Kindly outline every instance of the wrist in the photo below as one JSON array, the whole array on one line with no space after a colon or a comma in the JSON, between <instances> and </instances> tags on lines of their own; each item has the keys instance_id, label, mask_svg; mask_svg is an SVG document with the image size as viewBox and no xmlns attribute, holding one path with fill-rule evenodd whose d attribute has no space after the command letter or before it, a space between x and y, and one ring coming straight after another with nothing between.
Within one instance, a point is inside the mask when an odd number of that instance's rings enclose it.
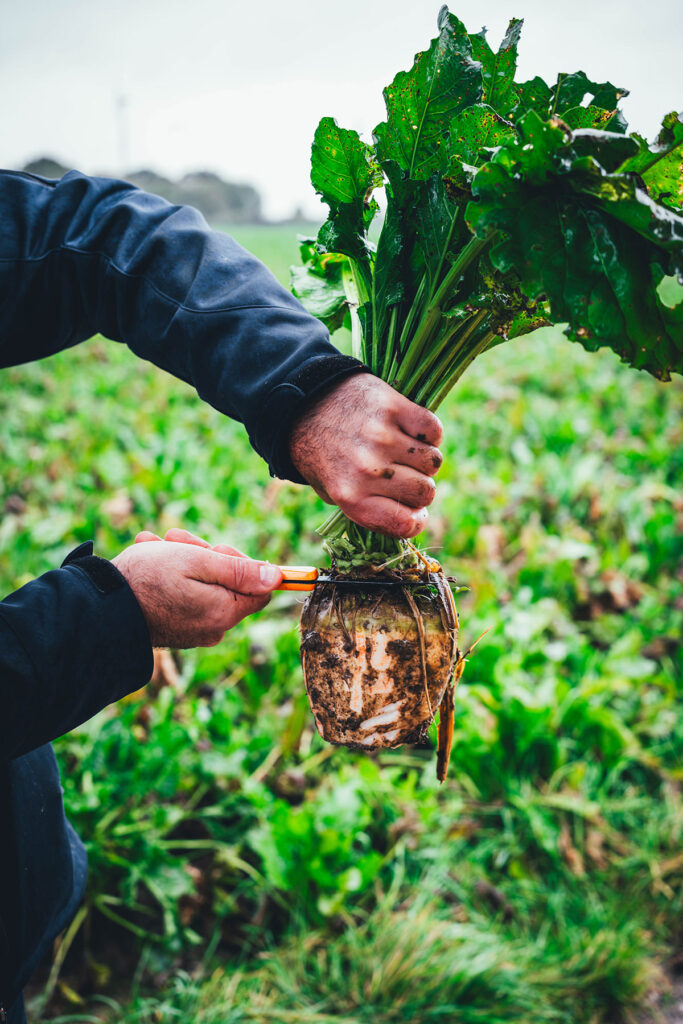
<instances>
[{"instance_id":1,"label":"wrist","mask_svg":"<svg viewBox=\"0 0 683 1024\"><path fill-rule=\"evenodd\" d=\"M370 373L369 369L356 359L339 353L314 360L306 364L285 383L275 388L268 397L265 424L272 434L273 442L266 456L272 475L298 483L308 483L291 458L291 439L294 426L320 397L331 390L346 378L359 373ZM258 444L256 449L263 452L264 445Z\"/></svg>"},{"instance_id":2,"label":"wrist","mask_svg":"<svg viewBox=\"0 0 683 1024\"><path fill-rule=\"evenodd\" d=\"M343 376L327 382L307 397L306 401L299 408L291 426L288 439L288 453L292 464L305 482L317 486L319 482L313 468L313 463L318 463L317 453L327 448L323 435L331 429L336 433L343 433L344 424L350 410L346 396L349 391L355 392L355 380L362 375L376 379L370 370L363 364L359 364ZM314 452L317 457L312 458Z\"/></svg>"},{"instance_id":3,"label":"wrist","mask_svg":"<svg viewBox=\"0 0 683 1024\"><path fill-rule=\"evenodd\" d=\"M117 566L116 559L110 561L94 554L94 545L92 541L87 541L79 545L68 554L62 563L61 568L73 568L83 573L94 587L99 595L106 596L125 589L136 606L145 625L151 649L151 629L149 621L142 604L128 577Z\"/></svg>"}]
</instances>

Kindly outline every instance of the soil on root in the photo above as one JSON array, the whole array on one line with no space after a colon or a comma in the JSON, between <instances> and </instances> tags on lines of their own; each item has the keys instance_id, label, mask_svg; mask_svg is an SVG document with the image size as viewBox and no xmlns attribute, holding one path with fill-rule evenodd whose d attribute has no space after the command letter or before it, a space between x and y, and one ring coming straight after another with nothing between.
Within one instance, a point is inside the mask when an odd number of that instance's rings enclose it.
<instances>
[{"instance_id":1,"label":"soil on root","mask_svg":"<svg viewBox=\"0 0 683 1024\"><path fill-rule=\"evenodd\" d=\"M430 573L421 586L388 586L384 589L338 586L333 582L318 585L304 607L301 619L302 640L301 653L306 688L319 732L327 741L366 750L422 741L452 676L457 649L457 617L447 582L441 573Z\"/></svg>"}]
</instances>

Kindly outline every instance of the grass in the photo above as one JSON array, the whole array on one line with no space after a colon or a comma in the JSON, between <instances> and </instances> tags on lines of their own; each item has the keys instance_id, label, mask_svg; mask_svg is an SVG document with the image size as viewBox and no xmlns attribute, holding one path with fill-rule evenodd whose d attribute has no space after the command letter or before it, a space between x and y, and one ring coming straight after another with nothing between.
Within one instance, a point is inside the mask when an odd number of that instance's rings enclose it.
<instances>
[{"instance_id":1,"label":"grass","mask_svg":"<svg viewBox=\"0 0 683 1024\"><path fill-rule=\"evenodd\" d=\"M47 1002L34 987L34 1019L231 1022L565 1022L595 1024L632 1020L652 991L662 991L681 942L683 719L681 715L683 390L679 381L666 386L621 366L608 353L592 356L547 331L481 357L443 407L446 459L425 545L471 590L460 599L464 646L488 628L457 692L454 753L448 782L436 786L433 750L400 750L370 757L325 746L314 732L298 668L297 596L282 594L266 610L231 632L219 648L180 655L157 683L58 742L69 814L88 845L91 873L83 921ZM5 593L56 564L77 542L92 537L100 554L113 556L141 529L181 525L277 562L321 562L315 530L326 508L308 489L270 479L239 428L199 402L189 388L137 360L123 347L96 339L47 361L2 371L0 378L0 580ZM283 277L297 253L292 231L257 228L244 240Z\"/></svg>"}]
</instances>

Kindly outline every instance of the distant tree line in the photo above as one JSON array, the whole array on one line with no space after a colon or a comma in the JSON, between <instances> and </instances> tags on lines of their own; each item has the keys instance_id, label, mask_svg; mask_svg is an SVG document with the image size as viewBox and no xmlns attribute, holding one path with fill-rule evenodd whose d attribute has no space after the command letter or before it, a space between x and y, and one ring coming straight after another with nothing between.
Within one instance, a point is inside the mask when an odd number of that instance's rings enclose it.
<instances>
[{"instance_id":1,"label":"distant tree line","mask_svg":"<svg viewBox=\"0 0 683 1024\"><path fill-rule=\"evenodd\" d=\"M175 204L191 205L199 210L213 225L244 224L264 223L261 195L252 185L228 182L212 172L200 171L187 174L178 181L174 181L151 170L144 169L125 175L125 179L149 192L159 195ZM23 168L27 172L50 178L61 178L69 169L50 157L43 157L32 161Z\"/></svg>"}]
</instances>

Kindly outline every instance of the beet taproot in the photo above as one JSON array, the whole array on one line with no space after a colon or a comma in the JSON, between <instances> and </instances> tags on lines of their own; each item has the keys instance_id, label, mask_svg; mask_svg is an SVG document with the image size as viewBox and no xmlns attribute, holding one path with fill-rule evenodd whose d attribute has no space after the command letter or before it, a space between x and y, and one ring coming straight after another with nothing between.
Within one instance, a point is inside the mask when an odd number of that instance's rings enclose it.
<instances>
[{"instance_id":1,"label":"beet taproot","mask_svg":"<svg viewBox=\"0 0 683 1024\"><path fill-rule=\"evenodd\" d=\"M442 572L430 572L422 581L363 588L362 579L351 585L332 582L319 583L303 607L301 618L301 654L305 683L318 731L327 742L368 750L418 742L423 738L453 678L458 656L458 618L450 588Z\"/></svg>"}]
</instances>

